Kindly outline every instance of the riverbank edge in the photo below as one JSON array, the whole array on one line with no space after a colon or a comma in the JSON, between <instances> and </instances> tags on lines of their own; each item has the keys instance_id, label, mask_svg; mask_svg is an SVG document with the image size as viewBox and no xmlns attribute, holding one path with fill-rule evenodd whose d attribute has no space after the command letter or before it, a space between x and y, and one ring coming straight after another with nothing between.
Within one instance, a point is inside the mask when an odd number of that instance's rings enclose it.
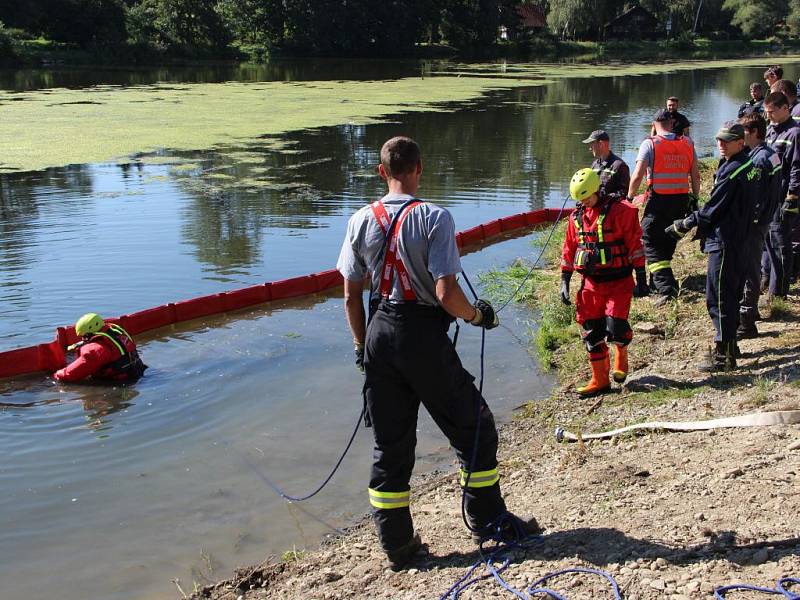
<instances>
[{"instance_id":1,"label":"riverbank edge","mask_svg":"<svg viewBox=\"0 0 800 600\"><path fill-rule=\"evenodd\" d=\"M234 45L221 49L164 50L145 44L122 43L115 46L81 47L72 44L42 39L19 39L10 37L0 53L0 68L46 68L56 66L63 68L91 67L138 68L142 67L265 64L271 60L319 59L346 59L481 60L510 59L528 61L556 61L565 57L581 63L658 59L671 61L690 60L729 59L763 56L775 58L800 51L800 39L734 40L712 40L704 38L651 41L564 41L552 36L539 36L516 42L504 42L485 49L461 49L445 44L419 44L406 56L314 56L270 50L267 46L247 44Z\"/></svg>"},{"instance_id":2,"label":"riverbank edge","mask_svg":"<svg viewBox=\"0 0 800 600\"><path fill-rule=\"evenodd\" d=\"M646 299L634 301L631 319L636 334L631 349L631 375L626 385L596 399L578 399L574 385L589 376L574 323L559 327L563 315L553 321L556 335L548 351L560 381L547 400L527 404L512 421L501 426L500 467L503 489L511 511L535 515L548 531L543 547L513 554L510 578L520 585L553 570L577 566L606 569L622 584L626 600L708 598L715 586L742 580L771 587L779 575L800 575L800 526L787 516L800 513L800 495L796 494L800 469L800 449L789 449L800 436L800 426L672 434L651 434L575 444L556 443L553 433L556 424L574 432L598 431L647 420L694 420L760 411L800 409L800 312L795 288L789 302L763 307L760 338L743 341L739 371L710 376L700 374L694 366L712 340L713 331L704 306L705 261L696 244L687 240L680 243L673 265L682 286L679 300L659 308ZM196 588L190 598L233 599L295 598L300 594L312 598L408 598L439 597L478 557L460 521L455 466L452 473L432 473L413 479L412 506L416 526L430 546L433 556L397 574L386 568L369 519L365 516L341 537L326 538L319 550L269 558L259 565L237 569L233 578ZM558 268L538 271L530 291L538 297L537 306L544 312L557 294ZM602 597L608 593L601 582L575 576L560 584L573 597ZM462 598L496 596L497 585L490 580ZM708 192L710 161L705 161L703 191ZM552 255L561 245L555 238L548 252ZM714 490L725 488L721 505Z\"/></svg>"}]
</instances>

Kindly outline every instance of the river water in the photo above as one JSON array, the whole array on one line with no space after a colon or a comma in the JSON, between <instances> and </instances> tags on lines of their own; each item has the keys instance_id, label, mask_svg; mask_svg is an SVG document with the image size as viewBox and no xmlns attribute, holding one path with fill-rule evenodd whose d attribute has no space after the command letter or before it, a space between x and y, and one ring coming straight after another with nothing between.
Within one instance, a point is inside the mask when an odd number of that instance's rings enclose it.
<instances>
[{"instance_id":1,"label":"river water","mask_svg":"<svg viewBox=\"0 0 800 600\"><path fill-rule=\"evenodd\" d=\"M294 548L314 547L321 536L365 513L371 433L363 431L330 487L305 506L288 505L273 495L264 477L277 480L293 494L310 490L327 472L349 435L359 410L361 378L352 366L352 350L338 291L192 322L139 337L142 355L152 369L134 387L62 386L40 377L0 382L0 597L35 598L56 594L66 600L176 597L175 577L187 588L229 575L234 567ZM652 114L668 94L680 97L701 157L713 154L713 135L720 122L731 116L763 69L739 67L640 76L561 79L547 85L494 91L441 112L399 113L383 123L341 125L290 132L257 145L175 152L165 149L107 163L82 164L0 176L0 351L52 339L53 329L92 309L111 316L171 301L334 267L348 215L383 191L374 169L382 141L400 132L420 140L425 160L421 196L451 209L459 230L508 214L562 204L570 175L592 159L580 140L595 128L609 130L613 149L631 164ZM25 71L0 73L3 88L41 94L56 88L87 88L95 85L144 86L166 82L184 85L246 81L380 80L419 74L419 63L307 61L269 67L122 71ZM547 395L550 381L528 353L527 340L535 315L513 305L502 314L505 326L487 334L486 396L502 421L519 404ZM463 258L474 282L478 273L533 255L531 235L486 247ZM419 469L442 468L451 464L445 441L427 418L420 421ZM478 374L479 332L462 328L459 346L467 368ZM270 185L252 185L267 172Z\"/></svg>"}]
</instances>

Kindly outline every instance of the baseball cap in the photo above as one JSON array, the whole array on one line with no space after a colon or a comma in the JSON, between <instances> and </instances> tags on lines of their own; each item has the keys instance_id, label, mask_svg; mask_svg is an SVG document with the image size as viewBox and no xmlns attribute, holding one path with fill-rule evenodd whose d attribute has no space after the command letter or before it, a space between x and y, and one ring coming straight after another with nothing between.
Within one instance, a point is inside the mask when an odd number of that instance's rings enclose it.
<instances>
[{"instance_id":1,"label":"baseball cap","mask_svg":"<svg viewBox=\"0 0 800 600\"><path fill-rule=\"evenodd\" d=\"M582 143L588 144L597 141L609 141L609 136L606 131L602 130L596 130L592 131L588 138L582 140Z\"/></svg>"},{"instance_id":2,"label":"baseball cap","mask_svg":"<svg viewBox=\"0 0 800 600\"><path fill-rule=\"evenodd\" d=\"M744 128L741 124L734 121L726 121L719 129L715 137L716 139L728 142L741 139L744 139L745 132Z\"/></svg>"},{"instance_id":3,"label":"baseball cap","mask_svg":"<svg viewBox=\"0 0 800 600\"><path fill-rule=\"evenodd\" d=\"M674 114L666 109L659 109L654 116L653 121L660 122L665 122L674 119Z\"/></svg>"}]
</instances>

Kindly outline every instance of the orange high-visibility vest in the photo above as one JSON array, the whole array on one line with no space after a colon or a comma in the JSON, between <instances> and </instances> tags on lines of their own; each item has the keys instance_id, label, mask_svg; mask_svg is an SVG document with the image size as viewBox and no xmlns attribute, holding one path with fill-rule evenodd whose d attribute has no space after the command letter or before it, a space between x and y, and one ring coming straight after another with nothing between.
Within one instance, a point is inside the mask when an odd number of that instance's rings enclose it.
<instances>
[{"instance_id":1,"label":"orange high-visibility vest","mask_svg":"<svg viewBox=\"0 0 800 600\"><path fill-rule=\"evenodd\" d=\"M688 176L693 165L694 156L692 144L682 136L675 139L667 139L661 136L650 137L653 144L654 152L654 158L653 167L647 182L652 191L659 195L682 194L687 194L689 190Z\"/></svg>"}]
</instances>

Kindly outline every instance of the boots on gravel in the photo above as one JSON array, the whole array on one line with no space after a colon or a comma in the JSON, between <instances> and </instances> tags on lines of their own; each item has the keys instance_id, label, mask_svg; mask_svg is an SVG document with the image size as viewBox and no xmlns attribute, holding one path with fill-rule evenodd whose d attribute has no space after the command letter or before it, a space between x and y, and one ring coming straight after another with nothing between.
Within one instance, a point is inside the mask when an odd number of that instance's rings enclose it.
<instances>
[{"instance_id":1,"label":"boots on gravel","mask_svg":"<svg viewBox=\"0 0 800 600\"><path fill-rule=\"evenodd\" d=\"M731 371L737 369L736 356L737 347L735 342L715 342L715 346L709 349L708 357L698 366L698 371L711 373L717 372Z\"/></svg>"},{"instance_id":2,"label":"boots on gravel","mask_svg":"<svg viewBox=\"0 0 800 600\"><path fill-rule=\"evenodd\" d=\"M619 345L615 345L614 363L612 371L612 377L615 382L620 384L624 383L627 377L629 367L628 360L628 351L627 346Z\"/></svg>"},{"instance_id":3,"label":"boots on gravel","mask_svg":"<svg viewBox=\"0 0 800 600\"><path fill-rule=\"evenodd\" d=\"M504 512L499 517L489 524L472 532L472 537L474 542L479 545L489 541L493 540L499 543L512 543L524 541L528 537L541 534L543 530L538 523L536 519L532 517L526 520L519 517L510 512Z\"/></svg>"},{"instance_id":4,"label":"boots on gravel","mask_svg":"<svg viewBox=\"0 0 800 600\"><path fill-rule=\"evenodd\" d=\"M393 571L398 571L403 569L407 566L414 560L422 557L427 554L427 547L423 545L420 536L415 533L411 540L397 549L386 552L389 566Z\"/></svg>"},{"instance_id":5,"label":"boots on gravel","mask_svg":"<svg viewBox=\"0 0 800 600\"><path fill-rule=\"evenodd\" d=\"M610 363L607 349L601 353L589 353L590 365L592 369L592 376L589 382L584 386L577 388L578 394L583 397L591 397L606 392L610 390L610 380L609 375Z\"/></svg>"}]
</instances>

